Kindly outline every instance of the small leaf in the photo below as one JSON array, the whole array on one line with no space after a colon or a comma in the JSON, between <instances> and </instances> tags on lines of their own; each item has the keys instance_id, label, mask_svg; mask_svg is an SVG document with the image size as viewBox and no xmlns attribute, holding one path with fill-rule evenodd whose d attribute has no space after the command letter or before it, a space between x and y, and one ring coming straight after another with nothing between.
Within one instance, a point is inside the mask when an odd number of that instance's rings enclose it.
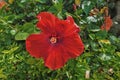
<instances>
[{"instance_id":1,"label":"small leaf","mask_svg":"<svg viewBox=\"0 0 120 80\"><path fill-rule=\"evenodd\" d=\"M26 40L26 38L30 35L28 33L22 32L24 33L20 32L17 34L16 33L15 40Z\"/></svg>"},{"instance_id":2,"label":"small leaf","mask_svg":"<svg viewBox=\"0 0 120 80\"><path fill-rule=\"evenodd\" d=\"M87 27L88 31L94 32L96 32L100 31L100 30L99 26L92 24L88 25L88 29Z\"/></svg>"},{"instance_id":3,"label":"small leaf","mask_svg":"<svg viewBox=\"0 0 120 80\"><path fill-rule=\"evenodd\" d=\"M82 8L86 15L88 15L91 10L94 6L94 3L93 5L91 1L84 1L82 7Z\"/></svg>"},{"instance_id":4,"label":"small leaf","mask_svg":"<svg viewBox=\"0 0 120 80\"><path fill-rule=\"evenodd\" d=\"M20 47L15 47L9 50L5 50L1 52L3 53L12 53L18 49Z\"/></svg>"},{"instance_id":5,"label":"small leaf","mask_svg":"<svg viewBox=\"0 0 120 80\"><path fill-rule=\"evenodd\" d=\"M3 74L0 73L0 80L2 78L3 79L7 79L7 76Z\"/></svg>"},{"instance_id":6,"label":"small leaf","mask_svg":"<svg viewBox=\"0 0 120 80\"><path fill-rule=\"evenodd\" d=\"M9 32L13 35L17 34L16 33L16 30L12 30Z\"/></svg>"},{"instance_id":7,"label":"small leaf","mask_svg":"<svg viewBox=\"0 0 120 80\"><path fill-rule=\"evenodd\" d=\"M105 30L101 31L103 30L99 31L96 33L96 38L99 39L105 39L107 36L107 32Z\"/></svg>"},{"instance_id":8,"label":"small leaf","mask_svg":"<svg viewBox=\"0 0 120 80\"><path fill-rule=\"evenodd\" d=\"M7 78L7 76L3 74L3 70L5 69L0 69L0 79L2 79L6 80Z\"/></svg>"},{"instance_id":9,"label":"small leaf","mask_svg":"<svg viewBox=\"0 0 120 80\"><path fill-rule=\"evenodd\" d=\"M29 58L29 60L28 58L26 62L29 64L33 64L36 63L35 59L31 58Z\"/></svg>"},{"instance_id":10,"label":"small leaf","mask_svg":"<svg viewBox=\"0 0 120 80\"><path fill-rule=\"evenodd\" d=\"M120 58L120 52L116 52L116 53Z\"/></svg>"},{"instance_id":11,"label":"small leaf","mask_svg":"<svg viewBox=\"0 0 120 80\"><path fill-rule=\"evenodd\" d=\"M95 34L89 34L89 36L93 41L95 38Z\"/></svg>"},{"instance_id":12,"label":"small leaf","mask_svg":"<svg viewBox=\"0 0 120 80\"><path fill-rule=\"evenodd\" d=\"M25 23L22 27L22 31L29 33L33 33L35 29L35 27L33 23Z\"/></svg>"}]
</instances>

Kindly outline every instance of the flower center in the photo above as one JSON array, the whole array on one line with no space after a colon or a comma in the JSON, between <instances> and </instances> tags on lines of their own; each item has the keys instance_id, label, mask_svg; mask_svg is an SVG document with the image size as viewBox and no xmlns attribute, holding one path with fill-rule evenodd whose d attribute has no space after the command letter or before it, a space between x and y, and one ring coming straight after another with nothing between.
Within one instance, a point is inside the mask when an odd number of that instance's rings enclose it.
<instances>
[{"instance_id":1,"label":"flower center","mask_svg":"<svg viewBox=\"0 0 120 80\"><path fill-rule=\"evenodd\" d=\"M57 38L55 37L51 37L50 40L51 43L54 44L57 42Z\"/></svg>"}]
</instances>

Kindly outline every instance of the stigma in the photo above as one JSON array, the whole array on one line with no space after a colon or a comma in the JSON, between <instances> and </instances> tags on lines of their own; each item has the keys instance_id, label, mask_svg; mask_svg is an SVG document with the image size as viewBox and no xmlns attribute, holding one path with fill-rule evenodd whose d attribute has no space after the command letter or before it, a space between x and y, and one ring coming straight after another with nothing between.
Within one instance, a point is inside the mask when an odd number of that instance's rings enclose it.
<instances>
[{"instance_id":1,"label":"stigma","mask_svg":"<svg viewBox=\"0 0 120 80\"><path fill-rule=\"evenodd\" d=\"M50 40L51 43L53 44L57 43L57 38L55 37L51 37Z\"/></svg>"}]
</instances>

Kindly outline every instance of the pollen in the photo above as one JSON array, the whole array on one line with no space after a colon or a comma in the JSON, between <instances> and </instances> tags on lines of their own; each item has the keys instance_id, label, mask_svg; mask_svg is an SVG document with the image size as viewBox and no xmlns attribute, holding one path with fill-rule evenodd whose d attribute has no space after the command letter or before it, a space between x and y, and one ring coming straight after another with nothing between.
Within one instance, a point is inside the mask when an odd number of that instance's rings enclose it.
<instances>
[{"instance_id":1,"label":"pollen","mask_svg":"<svg viewBox=\"0 0 120 80\"><path fill-rule=\"evenodd\" d=\"M50 40L51 43L53 44L57 43L57 38L55 37L51 37Z\"/></svg>"}]
</instances>

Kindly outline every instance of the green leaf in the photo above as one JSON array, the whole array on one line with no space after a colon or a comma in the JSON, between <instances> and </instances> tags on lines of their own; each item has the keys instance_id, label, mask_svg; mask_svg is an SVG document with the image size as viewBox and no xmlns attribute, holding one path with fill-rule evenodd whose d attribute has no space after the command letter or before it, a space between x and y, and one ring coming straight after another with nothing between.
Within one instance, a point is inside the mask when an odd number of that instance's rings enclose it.
<instances>
[{"instance_id":1,"label":"green leaf","mask_svg":"<svg viewBox=\"0 0 120 80\"><path fill-rule=\"evenodd\" d=\"M89 24L87 29L89 30L87 31L96 32L100 31L100 30L99 26L98 26L94 24L90 24L90 26Z\"/></svg>"},{"instance_id":2,"label":"green leaf","mask_svg":"<svg viewBox=\"0 0 120 80\"><path fill-rule=\"evenodd\" d=\"M107 36L107 32L105 30L101 31L103 30L99 31L95 34L97 39L105 39Z\"/></svg>"},{"instance_id":3,"label":"green leaf","mask_svg":"<svg viewBox=\"0 0 120 80\"><path fill-rule=\"evenodd\" d=\"M22 32L24 33L20 32L15 35L15 40L26 40L26 38L30 35L28 33Z\"/></svg>"},{"instance_id":4,"label":"green leaf","mask_svg":"<svg viewBox=\"0 0 120 80\"><path fill-rule=\"evenodd\" d=\"M116 53L120 58L120 52L116 52Z\"/></svg>"},{"instance_id":5,"label":"green leaf","mask_svg":"<svg viewBox=\"0 0 120 80\"><path fill-rule=\"evenodd\" d=\"M52 12L56 14L59 14L57 13L62 12L63 6L63 4L61 3L58 3L54 4L54 5L50 7L48 11Z\"/></svg>"},{"instance_id":6,"label":"green leaf","mask_svg":"<svg viewBox=\"0 0 120 80\"><path fill-rule=\"evenodd\" d=\"M84 11L86 15L88 15L90 11L94 6L94 4L90 1L84 1L82 6L84 7L83 10Z\"/></svg>"},{"instance_id":7,"label":"green leaf","mask_svg":"<svg viewBox=\"0 0 120 80\"><path fill-rule=\"evenodd\" d=\"M15 47L9 50L5 50L1 52L3 53L12 53L18 49L20 47Z\"/></svg>"},{"instance_id":8,"label":"green leaf","mask_svg":"<svg viewBox=\"0 0 120 80\"><path fill-rule=\"evenodd\" d=\"M38 1L41 3L46 3L48 1L46 0L35 0Z\"/></svg>"},{"instance_id":9,"label":"green leaf","mask_svg":"<svg viewBox=\"0 0 120 80\"><path fill-rule=\"evenodd\" d=\"M91 47L94 51L98 51L98 44L95 42L91 41L90 43Z\"/></svg>"},{"instance_id":10,"label":"green leaf","mask_svg":"<svg viewBox=\"0 0 120 80\"><path fill-rule=\"evenodd\" d=\"M22 31L29 33L33 33L35 29L35 27L33 23L25 23L22 27Z\"/></svg>"},{"instance_id":11,"label":"green leaf","mask_svg":"<svg viewBox=\"0 0 120 80\"><path fill-rule=\"evenodd\" d=\"M17 34L16 33L16 30L12 30L9 32L13 35Z\"/></svg>"},{"instance_id":12,"label":"green leaf","mask_svg":"<svg viewBox=\"0 0 120 80\"><path fill-rule=\"evenodd\" d=\"M95 34L91 34L93 33L89 34L89 36L93 41L95 38Z\"/></svg>"},{"instance_id":13,"label":"green leaf","mask_svg":"<svg viewBox=\"0 0 120 80\"><path fill-rule=\"evenodd\" d=\"M29 58L29 60L28 58L26 62L29 64L33 64L36 63L35 59L31 58Z\"/></svg>"},{"instance_id":14,"label":"green leaf","mask_svg":"<svg viewBox=\"0 0 120 80\"><path fill-rule=\"evenodd\" d=\"M7 76L3 74L3 69L0 69L0 79L2 79L6 80L7 78Z\"/></svg>"},{"instance_id":15,"label":"green leaf","mask_svg":"<svg viewBox=\"0 0 120 80\"><path fill-rule=\"evenodd\" d=\"M6 80L7 78L7 76L3 74L0 73L0 79L5 79Z\"/></svg>"}]
</instances>

